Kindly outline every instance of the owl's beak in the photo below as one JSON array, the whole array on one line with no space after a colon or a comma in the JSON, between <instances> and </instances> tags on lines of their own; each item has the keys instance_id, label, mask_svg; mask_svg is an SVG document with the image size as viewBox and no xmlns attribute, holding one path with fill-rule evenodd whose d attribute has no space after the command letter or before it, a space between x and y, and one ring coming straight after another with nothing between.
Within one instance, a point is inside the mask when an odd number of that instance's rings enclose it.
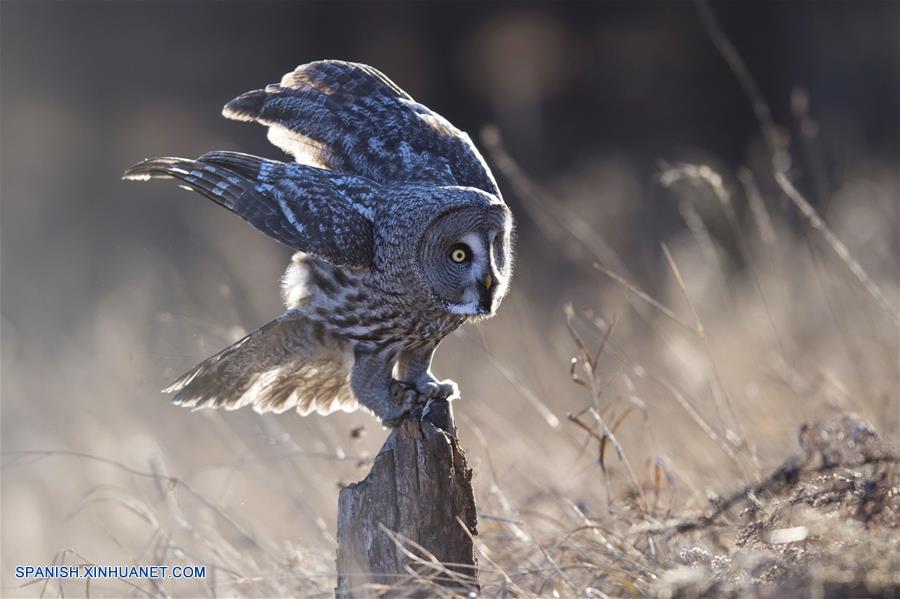
<instances>
[{"instance_id":1,"label":"owl's beak","mask_svg":"<svg viewBox=\"0 0 900 599\"><path fill-rule=\"evenodd\" d=\"M494 300L494 292L491 291L496 286L492 274L488 273L481 281L483 288L480 293L480 299L479 306L483 314L491 314Z\"/></svg>"}]
</instances>

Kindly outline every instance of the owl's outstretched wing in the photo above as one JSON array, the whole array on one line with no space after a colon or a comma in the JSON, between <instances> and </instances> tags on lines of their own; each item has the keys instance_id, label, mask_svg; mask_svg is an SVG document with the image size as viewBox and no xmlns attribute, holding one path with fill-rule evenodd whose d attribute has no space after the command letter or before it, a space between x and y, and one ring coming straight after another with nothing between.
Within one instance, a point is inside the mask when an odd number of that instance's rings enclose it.
<instances>
[{"instance_id":1,"label":"owl's outstretched wing","mask_svg":"<svg viewBox=\"0 0 900 599\"><path fill-rule=\"evenodd\" d=\"M163 391L175 394L173 403L197 409L222 407L231 410L250 405L258 412L282 412L293 408L304 415L314 411L328 413L339 409L352 410L358 406L347 385L348 372L342 342L329 336L319 323L309 320L297 311L289 311L191 369Z\"/></svg>"},{"instance_id":2,"label":"owl's outstretched wing","mask_svg":"<svg viewBox=\"0 0 900 599\"><path fill-rule=\"evenodd\" d=\"M284 76L280 83L246 93L226 104L222 114L231 119L258 122L269 127L269 139L277 146L294 156L298 162L322 166L340 172L363 176L380 183L422 182L475 187L499 197L497 185L483 159L468 136L432 110L414 100L377 69L362 64L329 60L302 65Z\"/></svg>"},{"instance_id":3,"label":"owl's outstretched wing","mask_svg":"<svg viewBox=\"0 0 900 599\"><path fill-rule=\"evenodd\" d=\"M313 255L337 266L363 268L371 266L374 254L373 225L367 215L378 187L371 181L301 164L279 162L233 152L211 152L195 160L179 158L156 158L144 160L126 171L123 177L130 180L175 179L188 189L196 191L239 216L263 232L291 248Z\"/></svg>"}]
</instances>

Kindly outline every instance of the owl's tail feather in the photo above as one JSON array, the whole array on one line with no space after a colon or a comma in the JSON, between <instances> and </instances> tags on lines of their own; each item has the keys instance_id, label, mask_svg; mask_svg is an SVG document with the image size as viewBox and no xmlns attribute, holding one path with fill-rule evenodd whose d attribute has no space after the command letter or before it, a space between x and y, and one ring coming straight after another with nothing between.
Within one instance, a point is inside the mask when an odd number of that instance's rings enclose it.
<instances>
[{"instance_id":1,"label":"owl's tail feather","mask_svg":"<svg viewBox=\"0 0 900 599\"><path fill-rule=\"evenodd\" d=\"M173 403L194 409L223 407L229 411L251 404L255 411L281 413L294 407L302 415L312 412L329 413L338 410L351 411L358 406L347 385L349 371L345 344L326 333L320 324L292 309L187 372L162 392L175 394Z\"/></svg>"}]
</instances>

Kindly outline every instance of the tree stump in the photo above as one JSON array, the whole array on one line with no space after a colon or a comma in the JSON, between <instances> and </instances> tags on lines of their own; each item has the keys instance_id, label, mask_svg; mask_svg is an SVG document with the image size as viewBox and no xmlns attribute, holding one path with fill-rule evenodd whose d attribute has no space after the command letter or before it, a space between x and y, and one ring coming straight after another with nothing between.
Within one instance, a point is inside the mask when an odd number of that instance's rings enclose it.
<instances>
[{"instance_id":1,"label":"tree stump","mask_svg":"<svg viewBox=\"0 0 900 599\"><path fill-rule=\"evenodd\" d=\"M450 403L445 401L435 403L425 420L411 417L392 430L365 479L341 489L339 497L337 532L338 541L336 598L354 599L402 594L406 596L434 596L433 584L449 587L463 594L479 590L476 577L477 565L472 538L476 533L476 511L471 482L472 473L458 444Z\"/></svg>"}]
</instances>

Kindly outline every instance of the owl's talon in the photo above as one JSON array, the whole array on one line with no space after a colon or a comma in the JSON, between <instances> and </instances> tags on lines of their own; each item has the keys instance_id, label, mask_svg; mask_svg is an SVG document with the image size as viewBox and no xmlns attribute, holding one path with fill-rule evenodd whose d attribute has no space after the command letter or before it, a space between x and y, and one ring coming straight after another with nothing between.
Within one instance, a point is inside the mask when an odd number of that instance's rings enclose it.
<instances>
[{"instance_id":1,"label":"owl's talon","mask_svg":"<svg viewBox=\"0 0 900 599\"><path fill-rule=\"evenodd\" d=\"M434 398L429 398L425 403L423 407L419 416L419 421L425 421L430 411L435 400Z\"/></svg>"},{"instance_id":2,"label":"owl's talon","mask_svg":"<svg viewBox=\"0 0 900 599\"><path fill-rule=\"evenodd\" d=\"M449 401L459 396L458 386L451 380L439 381L432 379L415 385L399 380L392 380L388 388L391 406L388 410L380 415L382 423L385 427L394 428L401 425L406 418L412 418L422 421L426 420L437 402Z\"/></svg>"},{"instance_id":3,"label":"owl's talon","mask_svg":"<svg viewBox=\"0 0 900 599\"><path fill-rule=\"evenodd\" d=\"M459 396L459 389L456 383L450 379L443 381L428 381L418 386L418 391L429 400L441 400L454 398Z\"/></svg>"},{"instance_id":4,"label":"owl's talon","mask_svg":"<svg viewBox=\"0 0 900 599\"><path fill-rule=\"evenodd\" d=\"M418 390L414 386L404 382L394 380L389 387L389 392L391 399L396 403L389 412L382 417L382 425L393 428L399 425L406 417L419 411L417 407L423 403L423 399Z\"/></svg>"}]
</instances>

